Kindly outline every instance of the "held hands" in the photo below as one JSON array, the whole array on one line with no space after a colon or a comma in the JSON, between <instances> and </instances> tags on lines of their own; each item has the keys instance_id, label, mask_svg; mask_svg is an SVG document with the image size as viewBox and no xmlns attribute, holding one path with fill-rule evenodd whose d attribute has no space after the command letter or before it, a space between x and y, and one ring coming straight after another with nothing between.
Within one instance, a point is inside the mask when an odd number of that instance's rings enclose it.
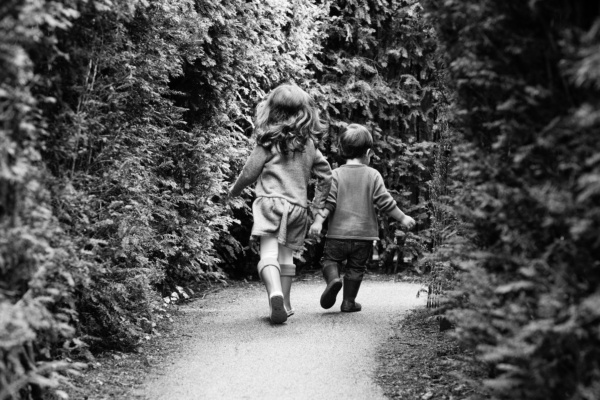
<instances>
[{"instance_id":1,"label":"held hands","mask_svg":"<svg viewBox=\"0 0 600 400\"><path fill-rule=\"evenodd\" d=\"M314 237L318 239L320 238L320 236L322 229L322 223L318 221L316 221L310 226L308 234L310 238L311 237Z\"/></svg>"},{"instance_id":2,"label":"held hands","mask_svg":"<svg viewBox=\"0 0 600 400\"><path fill-rule=\"evenodd\" d=\"M316 213L314 221L310 227L308 233L309 237L314 237L318 242L320 241L323 224L329 214L329 210L325 209L318 209Z\"/></svg>"},{"instance_id":3,"label":"held hands","mask_svg":"<svg viewBox=\"0 0 600 400\"><path fill-rule=\"evenodd\" d=\"M404 215L404 217L400 222L402 225L403 226L409 229L412 229L415 225L416 224L415 220L411 217L407 215Z\"/></svg>"}]
</instances>

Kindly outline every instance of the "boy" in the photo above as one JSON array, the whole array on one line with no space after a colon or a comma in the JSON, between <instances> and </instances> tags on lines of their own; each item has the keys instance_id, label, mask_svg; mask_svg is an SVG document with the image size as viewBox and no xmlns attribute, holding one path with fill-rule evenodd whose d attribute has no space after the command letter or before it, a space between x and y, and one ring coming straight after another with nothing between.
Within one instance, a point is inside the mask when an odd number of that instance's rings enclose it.
<instances>
[{"instance_id":1,"label":"boy","mask_svg":"<svg viewBox=\"0 0 600 400\"><path fill-rule=\"evenodd\" d=\"M415 225L414 219L406 215L397 207L396 203L385 187L383 179L378 171L368 166L372 155L373 138L365 126L351 123L339 137L340 154L346 159L346 163L333 171L333 181L325 207L316 217L309 230L309 235L317 236L321 233L323 221L331 214L322 262L323 274L327 284L319 302L324 309L330 309L335 303L337 294L342 286L339 271L343 261L346 260L346 273L343 281L343 300L341 307L341 312L356 312L361 310L361 305L355 301L366 269L366 265L372 254L372 242L379 239L376 207L398 221L404 226L410 229Z\"/></svg>"}]
</instances>

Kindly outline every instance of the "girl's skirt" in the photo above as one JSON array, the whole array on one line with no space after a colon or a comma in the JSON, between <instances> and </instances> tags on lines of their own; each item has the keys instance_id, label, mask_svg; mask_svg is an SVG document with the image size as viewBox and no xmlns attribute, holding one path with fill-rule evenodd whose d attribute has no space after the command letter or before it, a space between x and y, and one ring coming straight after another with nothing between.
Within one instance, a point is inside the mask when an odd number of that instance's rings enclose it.
<instances>
[{"instance_id":1,"label":"girl's skirt","mask_svg":"<svg viewBox=\"0 0 600 400\"><path fill-rule=\"evenodd\" d=\"M251 233L252 236L273 236L277 237L278 243L294 250L299 250L303 248L308 222L308 212L306 208L293 204L282 198L259 197L254 202L252 207L254 222Z\"/></svg>"}]
</instances>

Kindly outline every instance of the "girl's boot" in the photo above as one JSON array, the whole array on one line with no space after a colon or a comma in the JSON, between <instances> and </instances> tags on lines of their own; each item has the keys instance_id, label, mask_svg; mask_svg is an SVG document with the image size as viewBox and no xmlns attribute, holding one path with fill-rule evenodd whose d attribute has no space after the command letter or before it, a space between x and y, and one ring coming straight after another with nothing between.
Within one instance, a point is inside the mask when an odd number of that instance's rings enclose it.
<instances>
[{"instance_id":1,"label":"girl's boot","mask_svg":"<svg viewBox=\"0 0 600 400\"><path fill-rule=\"evenodd\" d=\"M270 319L272 323L277 324L284 323L287 319L287 313L284 304L284 299L281 284L280 273L280 269L277 261L265 260L260 260L258 267L258 272L266 288L269 297L270 313Z\"/></svg>"},{"instance_id":2,"label":"girl's boot","mask_svg":"<svg viewBox=\"0 0 600 400\"><path fill-rule=\"evenodd\" d=\"M291 301L290 298L292 282L295 275L296 268L294 264L281 264L281 285L284 298L284 304L288 317L294 314L294 310L291 305Z\"/></svg>"},{"instance_id":3,"label":"girl's boot","mask_svg":"<svg viewBox=\"0 0 600 400\"><path fill-rule=\"evenodd\" d=\"M336 302L336 297L338 293L342 287L342 281L339 276L338 267L335 265L327 265L322 268L323 275L327 285L321 297L320 302L322 308L327 309L331 308Z\"/></svg>"},{"instance_id":4,"label":"girl's boot","mask_svg":"<svg viewBox=\"0 0 600 400\"><path fill-rule=\"evenodd\" d=\"M344 277L343 290L343 301L341 307L341 312L354 312L361 311L362 307L359 303L355 302L355 299L358 293L362 280L350 280Z\"/></svg>"}]
</instances>

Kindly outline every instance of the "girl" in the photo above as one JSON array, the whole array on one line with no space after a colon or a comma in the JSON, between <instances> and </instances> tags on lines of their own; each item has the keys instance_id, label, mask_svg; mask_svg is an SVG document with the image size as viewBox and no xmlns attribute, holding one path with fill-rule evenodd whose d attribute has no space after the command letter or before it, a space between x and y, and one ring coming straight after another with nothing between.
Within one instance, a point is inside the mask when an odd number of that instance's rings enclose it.
<instances>
[{"instance_id":1,"label":"girl","mask_svg":"<svg viewBox=\"0 0 600 400\"><path fill-rule=\"evenodd\" d=\"M307 208L307 186L312 171L319 179L312 204L314 208L322 209L330 189L332 176L330 166L316 146L325 131L311 96L296 85L282 84L269 93L265 100L258 105L255 120L256 146L246 162L240 175L230 190L229 196L239 196L245 187L257 181L255 192L257 197L252 206L254 222L250 235L260 237L260 261L258 265L258 273L265 285L269 299L271 322L281 325L293 312L290 301L290 292L295 269L293 262L293 251L300 250L303 246L308 221Z\"/></svg>"}]
</instances>

